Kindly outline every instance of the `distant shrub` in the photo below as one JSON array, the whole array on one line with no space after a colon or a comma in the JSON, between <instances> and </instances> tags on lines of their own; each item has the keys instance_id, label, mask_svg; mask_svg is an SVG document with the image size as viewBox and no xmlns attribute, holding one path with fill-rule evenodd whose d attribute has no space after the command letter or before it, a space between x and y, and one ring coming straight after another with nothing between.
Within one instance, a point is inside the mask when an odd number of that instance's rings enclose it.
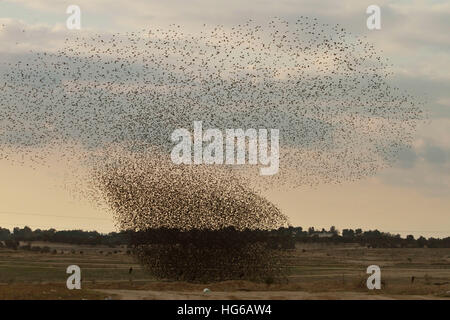
<instances>
[{"instance_id":1,"label":"distant shrub","mask_svg":"<svg viewBox=\"0 0 450 320\"><path fill-rule=\"evenodd\" d=\"M43 248L42 246L41 253L47 253L51 252L51 248L47 246L44 246Z\"/></svg>"},{"instance_id":2,"label":"distant shrub","mask_svg":"<svg viewBox=\"0 0 450 320\"><path fill-rule=\"evenodd\" d=\"M265 284L269 286L273 284L274 282L274 278L272 277L268 277L264 279L264 282L267 283Z\"/></svg>"},{"instance_id":3,"label":"distant shrub","mask_svg":"<svg viewBox=\"0 0 450 320\"><path fill-rule=\"evenodd\" d=\"M17 250L19 246L19 242L15 240L9 239L8 239L3 242L5 242L5 246L10 249Z\"/></svg>"}]
</instances>

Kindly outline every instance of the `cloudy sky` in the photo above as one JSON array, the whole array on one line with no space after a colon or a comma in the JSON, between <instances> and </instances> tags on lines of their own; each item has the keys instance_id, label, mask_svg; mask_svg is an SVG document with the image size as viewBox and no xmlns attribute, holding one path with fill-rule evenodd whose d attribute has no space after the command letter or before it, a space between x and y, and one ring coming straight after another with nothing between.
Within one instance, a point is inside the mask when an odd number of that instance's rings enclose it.
<instances>
[{"instance_id":1,"label":"cloudy sky","mask_svg":"<svg viewBox=\"0 0 450 320\"><path fill-rule=\"evenodd\" d=\"M430 119L420 126L411 149L402 153L394 166L364 180L339 185L267 191L267 196L287 214L294 225L324 227L377 229L397 233L441 237L450 235L450 39L450 1L376 1L294 0L286 1L262 0L245 2L236 0L188 0L135 0L131 1L81 0L66 1L54 0L0 0L0 59L4 60L31 50L55 50L61 47L65 38L84 32L101 33L122 32L163 27L173 24L182 25L185 29L194 31L204 24L232 26L250 19L264 22L275 16L294 21L301 16L317 17L323 23L339 23L354 34L364 36L393 63L394 81L396 86L408 90L424 100ZM108 213L94 208L88 203L74 199L58 184L58 178L48 171L15 166L0 160L0 226L7 227L19 226L96 229L100 231L113 231L113 224ZM373 3L381 7L381 30L368 30L366 26L366 8ZM80 6L82 30L66 30L67 7L73 4Z\"/></svg>"}]
</instances>

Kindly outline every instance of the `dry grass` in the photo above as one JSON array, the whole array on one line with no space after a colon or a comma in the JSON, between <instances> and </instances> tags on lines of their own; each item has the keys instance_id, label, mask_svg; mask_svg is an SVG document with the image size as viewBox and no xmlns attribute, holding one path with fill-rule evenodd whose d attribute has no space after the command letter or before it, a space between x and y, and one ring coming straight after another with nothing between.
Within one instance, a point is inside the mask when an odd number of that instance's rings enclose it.
<instances>
[{"instance_id":1,"label":"dry grass","mask_svg":"<svg viewBox=\"0 0 450 320\"><path fill-rule=\"evenodd\" d=\"M93 300L104 299L109 296L103 293L87 289L75 290L68 290L64 284L34 284L18 283L16 284L0 285L0 300Z\"/></svg>"},{"instance_id":2,"label":"dry grass","mask_svg":"<svg viewBox=\"0 0 450 320\"><path fill-rule=\"evenodd\" d=\"M271 282L261 283L246 281L228 281L212 283L195 283L164 281L156 281L137 265L131 256L125 254L125 250L116 254L100 254L114 249L91 247L75 247L76 251L83 250L84 254L70 254L66 252L72 248L64 248L66 253L56 255L0 249L0 299L103 299L116 291L141 292L134 297L144 297L146 292L152 293L150 298L169 297L177 298L191 295L197 298L203 298L202 291L206 286L219 297L224 298L236 297L241 299L262 297L271 298L371 298L450 298L450 249L370 249L352 245L301 245L295 250L288 252L286 263L287 277ZM67 275L64 270L71 264L78 264L82 270L82 290L69 290L64 286ZM366 286L367 275L366 268L373 263L381 267L382 290L368 290ZM130 266L134 267L132 275L127 274ZM102 293L95 290L107 290Z\"/></svg>"}]
</instances>

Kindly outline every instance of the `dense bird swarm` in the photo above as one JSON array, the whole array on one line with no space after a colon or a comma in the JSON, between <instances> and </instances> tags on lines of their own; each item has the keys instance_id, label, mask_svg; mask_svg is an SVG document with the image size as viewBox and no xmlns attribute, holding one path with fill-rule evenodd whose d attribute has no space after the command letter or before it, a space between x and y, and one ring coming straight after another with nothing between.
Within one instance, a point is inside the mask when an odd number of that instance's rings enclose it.
<instances>
[{"instance_id":1,"label":"dense bird swarm","mask_svg":"<svg viewBox=\"0 0 450 320\"><path fill-rule=\"evenodd\" d=\"M225 170L220 166L198 165L175 165L167 158L155 151L149 156L141 155L125 156L123 153L119 159L107 162L93 173L95 183L94 187L101 195L101 199L106 199L108 207L112 209L120 229L140 231L152 228L177 228L182 230L203 229L216 230L229 227L233 227L239 230L250 229L264 230L288 226L287 219L277 207L251 189L245 181L234 176L229 170Z\"/></svg>"},{"instance_id":2,"label":"dense bird swarm","mask_svg":"<svg viewBox=\"0 0 450 320\"><path fill-rule=\"evenodd\" d=\"M232 279L246 279L257 280L278 279L284 274L280 264L281 254L270 244L279 242L286 237L274 235L266 231L288 226L288 220L275 206L253 190L240 178L220 166L196 165L174 165L167 156L155 150L150 155L136 154L126 155L123 151L119 159L110 159L92 172L94 195L100 196L112 210L119 229L131 231L130 243L138 260L155 276L159 278L189 281L216 281Z\"/></svg>"},{"instance_id":3,"label":"dense bird swarm","mask_svg":"<svg viewBox=\"0 0 450 320\"><path fill-rule=\"evenodd\" d=\"M283 232L258 230L237 230L232 227L217 230L195 229L187 231L162 228L130 233L131 244L139 261L150 270L152 274L160 278L202 282L236 279L248 279L260 281L277 280L283 280L287 272L283 262L288 261L281 249L292 247L292 237L290 233L283 234Z\"/></svg>"},{"instance_id":4,"label":"dense bird swarm","mask_svg":"<svg viewBox=\"0 0 450 320\"><path fill-rule=\"evenodd\" d=\"M66 159L77 158L90 173L86 178L92 182L90 190L80 190L106 205L113 213L120 228L138 231L150 228L177 228L185 232L195 229L214 230L231 227L241 230L273 229L287 224L287 220L276 207L260 196L257 189L282 185L299 186L356 180L373 174L393 161L397 152L410 144L415 127L422 117L421 105L413 97L388 84L390 65L369 43L350 34L341 27L319 23L316 19L303 17L292 24L277 18L262 26L250 21L232 28L204 26L200 32L187 34L180 26L120 34L72 36L66 39L65 47L55 52L31 52L4 66L0 83L1 89L0 141L2 158L10 158L14 154L28 155L35 161L45 161L52 150L62 151ZM203 121L203 128L272 128L280 130L280 172L272 177L258 175L257 166L243 166L243 170L222 166L175 166L167 155L173 146L169 136L177 128L192 129L193 121ZM260 251L243 243L241 255L225 247L205 253L209 260L201 261L201 249L188 267L205 269L204 264L240 256L242 264L258 265ZM149 267L187 258L187 252L176 247L157 251L153 257L140 245L140 257ZM174 270L175 274L188 265L179 264Z\"/></svg>"}]
</instances>

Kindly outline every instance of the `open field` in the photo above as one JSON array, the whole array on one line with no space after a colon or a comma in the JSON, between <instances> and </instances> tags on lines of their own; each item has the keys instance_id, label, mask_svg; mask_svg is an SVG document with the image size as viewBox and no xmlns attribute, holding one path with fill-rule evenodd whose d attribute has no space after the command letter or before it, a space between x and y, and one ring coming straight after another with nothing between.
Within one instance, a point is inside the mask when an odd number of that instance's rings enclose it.
<instances>
[{"instance_id":1,"label":"open field","mask_svg":"<svg viewBox=\"0 0 450 320\"><path fill-rule=\"evenodd\" d=\"M243 281L229 281L205 284L167 281L158 281L147 274L134 260L125 247L117 248L82 246L73 246L64 244L34 243L33 246L49 246L54 253L46 253L0 248L0 299L247 299L450 299L450 249L440 249L420 248L382 249L366 248L355 245L340 245L298 244L296 249L289 251L289 259L286 266L289 271L288 277L282 281L262 283ZM68 290L65 286L67 266L73 264L80 266L82 273L82 290ZM382 290L367 290L366 285L366 268L370 265L377 265L381 268ZM203 294L204 287L210 288L211 293ZM129 274L130 266L134 270Z\"/></svg>"}]
</instances>

